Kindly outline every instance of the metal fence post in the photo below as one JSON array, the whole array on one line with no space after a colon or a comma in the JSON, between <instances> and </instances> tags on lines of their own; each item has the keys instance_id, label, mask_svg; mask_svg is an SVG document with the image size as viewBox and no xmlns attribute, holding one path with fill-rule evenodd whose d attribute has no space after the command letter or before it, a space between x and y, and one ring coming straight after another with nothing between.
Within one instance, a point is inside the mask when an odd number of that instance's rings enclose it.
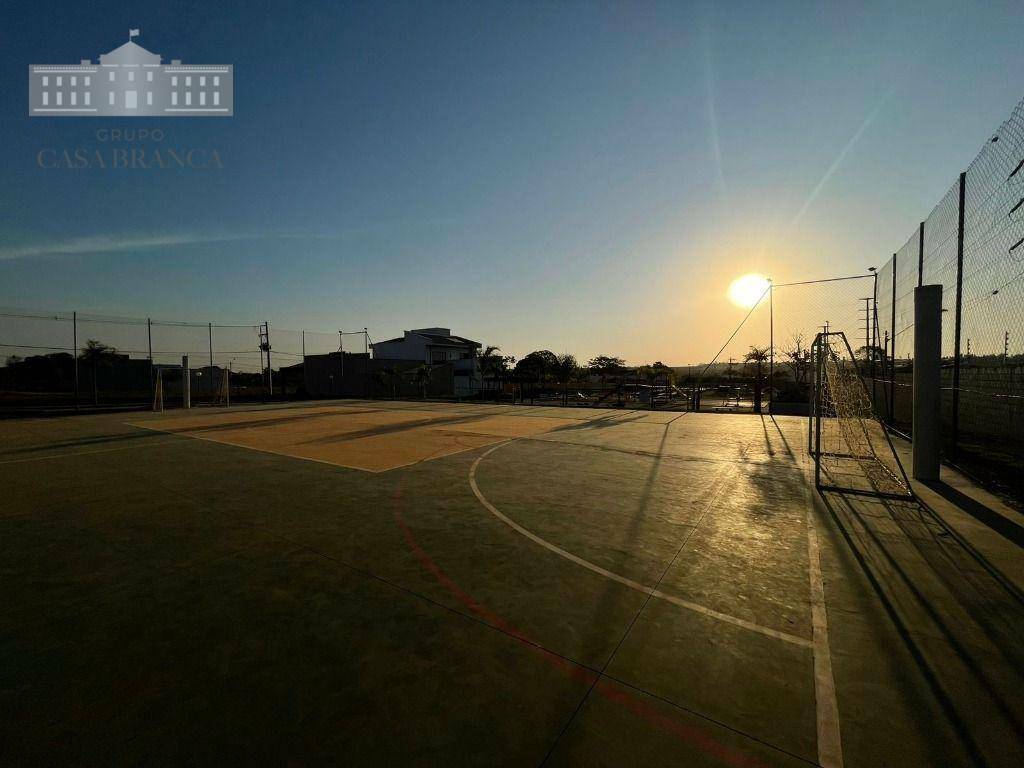
<instances>
[{"instance_id":1,"label":"metal fence post","mask_svg":"<svg viewBox=\"0 0 1024 768\"><path fill-rule=\"evenodd\" d=\"M151 318L147 318L147 339L148 349L149 371L149 379L150 397L151 401L155 401L155 388L152 345L152 322Z\"/></svg>"},{"instance_id":2,"label":"metal fence post","mask_svg":"<svg viewBox=\"0 0 1024 768\"><path fill-rule=\"evenodd\" d=\"M966 172L961 172L959 179L959 200L956 284L954 346L951 427L950 446L951 456L956 457L958 442L961 359L962 301L964 244L965 216L965 194Z\"/></svg>"},{"instance_id":3,"label":"metal fence post","mask_svg":"<svg viewBox=\"0 0 1024 768\"><path fill-rule=\"evenodd\" d=\"M190 409L191 405L191 380L189 363L189 359L188 355L183 355L181 364L182 372L182 404L184 409Z\"/></svg>"},{"instance_id":4,"label":"metal fence post","mask_svg":"<svg viewBox=\"0 0 1024 768\"><path fill-rule=\"evenodd\" d=\"M918 265L918 286L923 285L923 273L924 251L924 233L925 223L923 220L919 226L919 242Z\"/></svg>"},{"instance_id":5,"label":"metal fence post","mask_svg":"<svg viewBox=\"0 0 1024 768\"><path fill-rule=\"evenodd\" d=\"M773 394L774 370L774 311L773 304L774 286L773 282L769 281L769 305L770 335L768 393L769 400L768 409L769 415L774 414L774 399Z\"/></svg>"},{"instance_id":6,"label":"metal fence post","mask_svg":"<svg viewBox=\"0 0 1024 768\"><path fill-rule=\"evenodd\" d=\"M77 333L77 311L73 312L73 349L74 387L74 406L77 411L79 407L79 373L78 356Z\"/></svg>"},{"instance_id":7,"label":"metal fence post","mask_svg":"<svg viewBox=\"0 0 1024 768\"><path fill-rule=\"evenodd\" d=\"M941 372L942 284L931 284L917 287L914 292L914 363L913 367L912 472L914 479L928 481L938 481L941 452Z\"/></svg>"},{"instance_id":8,"label":"metal fence post","mask_svg":"<svg viewBox=\"0 0 1024 768\"><path fill-rule=\"evenodd\" d=\"M871 363L872 395L872 409L877 419L878 414L877 397L877 378L876 361L878 349L877 342L877 270L872 266L873 284L870 321L871 325L871 341L870 345Z\"/></svg>"},{"instance_id":9,"label":"metal fence post","mask_svg":"<svg viewBox=\"0 0 1024 768\"><path fill-rule=\"evenodd\" d=\"M892 270L891 323L891 332L892 348L890 358L890 378L889 387L890 391L889 404L889 414L888 416L890 424L894 423L895 417L895 376L896 354L896 340L897 334L895 326L896 318L896 299L897 289L896 285L897 275L897 254L894 252L892 260Z\"/></svg>"}]
</instances>

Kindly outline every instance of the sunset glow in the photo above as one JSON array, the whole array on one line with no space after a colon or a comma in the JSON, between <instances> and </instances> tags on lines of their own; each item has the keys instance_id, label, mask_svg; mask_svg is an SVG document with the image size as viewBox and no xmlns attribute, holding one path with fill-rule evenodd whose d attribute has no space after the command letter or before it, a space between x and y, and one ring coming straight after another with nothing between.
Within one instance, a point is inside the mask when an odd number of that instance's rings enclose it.
<instances>
[{"instance_id":1,"label":"sunset glow","mask_svg":"<svg viewBox=\"0 0 1024 768\"><path fill-rule=\"evenodd\" d=\"M737 306L748 309L757 304L768 288L770 281L765 276L754 273L748 273L734 280L729 287L727 294L731 302Z\"/></svg>"}]
</instances>

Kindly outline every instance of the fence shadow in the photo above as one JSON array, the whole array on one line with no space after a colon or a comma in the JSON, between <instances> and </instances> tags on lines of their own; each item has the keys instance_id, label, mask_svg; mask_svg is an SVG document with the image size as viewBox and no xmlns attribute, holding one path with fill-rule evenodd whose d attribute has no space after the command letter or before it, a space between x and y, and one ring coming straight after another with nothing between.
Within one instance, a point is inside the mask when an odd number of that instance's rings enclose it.
<instances>
[{"instance_id":1,"label":"fence shadow","mask_svg":"<svg viewBox=\"0 0 1024 768\"><path fill-rule=\"evenodd\" d=\"M1024 724L1018 692L1024 681L1018 670L1024 669L1024 595L997 568L952 529L930 507L920 502L869 501L828 491L817 496L838 529L846 548L867 580L930 691L975 766L993 764L989 732L978 728L980 701L984 702L985 716L999 719L1018 744L1024 742ZM939 638L952 655L947 665L939 660L932 638ZM971 618L988 642L978 641L979 633L957 618L961 611ZM950 693L964 691L964 685L977 692L968 705L964 698ZM935 589L937 581L945 589Z\"/></svg>"}]
</instances>

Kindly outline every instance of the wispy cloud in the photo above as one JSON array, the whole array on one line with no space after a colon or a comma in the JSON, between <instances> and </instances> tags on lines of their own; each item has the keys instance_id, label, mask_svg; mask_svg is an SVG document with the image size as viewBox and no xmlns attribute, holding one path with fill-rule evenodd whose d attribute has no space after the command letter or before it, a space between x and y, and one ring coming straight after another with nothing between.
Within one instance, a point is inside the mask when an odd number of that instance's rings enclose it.
<instances>
[{"instance_id":1,"label":"wispy cloud","mask_svg":"<svg viewBox=\"0 0 1024 768\"><path fill-rule=\"evenodd\" d=\"M278 239L336 239L337 235L281 233L216 234L169 234L98 235L0 247L0 260L28 259L61 256L131 252L172 247L231 242Z\"/></svg>"},{"instance_id":2,"label":"wispy cloud","mask_svg":"<svg viewBox=\"0 0 1024 768\"><path fill-rule=\"evenodd\" d=\"M727 196L727 190L723 168L717 105L712 34L710 20L704 24L702 39L702 47L705 87L705 110L712 156L715 166L717 184L720 197L724 200Z\"/></svg>"},{"instance_id":3,"label":"wispy cloud","mask_svg":"<svg viewBox=\"0 0 1024 768\"><path fill-rule=\"evenodd\" d=\"M841 165L849 153L878 116L884 106L895 93L897 88L893 87L884 94L877 104L866 117L857 130L838 154L814 188L798 212L790 222L790 226L796 226L800 221L817 198L825 186Z\"/></svg>"}]
</instances>

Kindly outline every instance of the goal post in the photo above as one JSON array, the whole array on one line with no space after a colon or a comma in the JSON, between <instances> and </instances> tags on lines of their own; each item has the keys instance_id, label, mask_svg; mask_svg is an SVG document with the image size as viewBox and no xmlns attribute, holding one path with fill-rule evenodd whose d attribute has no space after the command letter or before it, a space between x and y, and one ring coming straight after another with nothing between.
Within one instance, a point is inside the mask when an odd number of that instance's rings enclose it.
<instances>
[{"instance_id":1,"label":"goal post","mask_svg":"<svg viewBox=\"0 0 1024 768\"><path fill-rule=\"evenodd\" d=\"M811 372L813 391L809 412L809 451L815 461L815 485L820 490L903 500L914 498L911 485L886 429L878 417L849 342L843 332L826 331L817 333L811 351Z\"/></svg>"},{"instance_id":2,"label":"goal post","mask_svg":"<svg viewBox=\"0 0 1024 768\"><path fill-rule=\"evenodd\" d=\"M155 372L154 397L152 408L154 412L162 412L164 409L164 401L162 369L157 368Z\"/></svg>"}]
</instances>

